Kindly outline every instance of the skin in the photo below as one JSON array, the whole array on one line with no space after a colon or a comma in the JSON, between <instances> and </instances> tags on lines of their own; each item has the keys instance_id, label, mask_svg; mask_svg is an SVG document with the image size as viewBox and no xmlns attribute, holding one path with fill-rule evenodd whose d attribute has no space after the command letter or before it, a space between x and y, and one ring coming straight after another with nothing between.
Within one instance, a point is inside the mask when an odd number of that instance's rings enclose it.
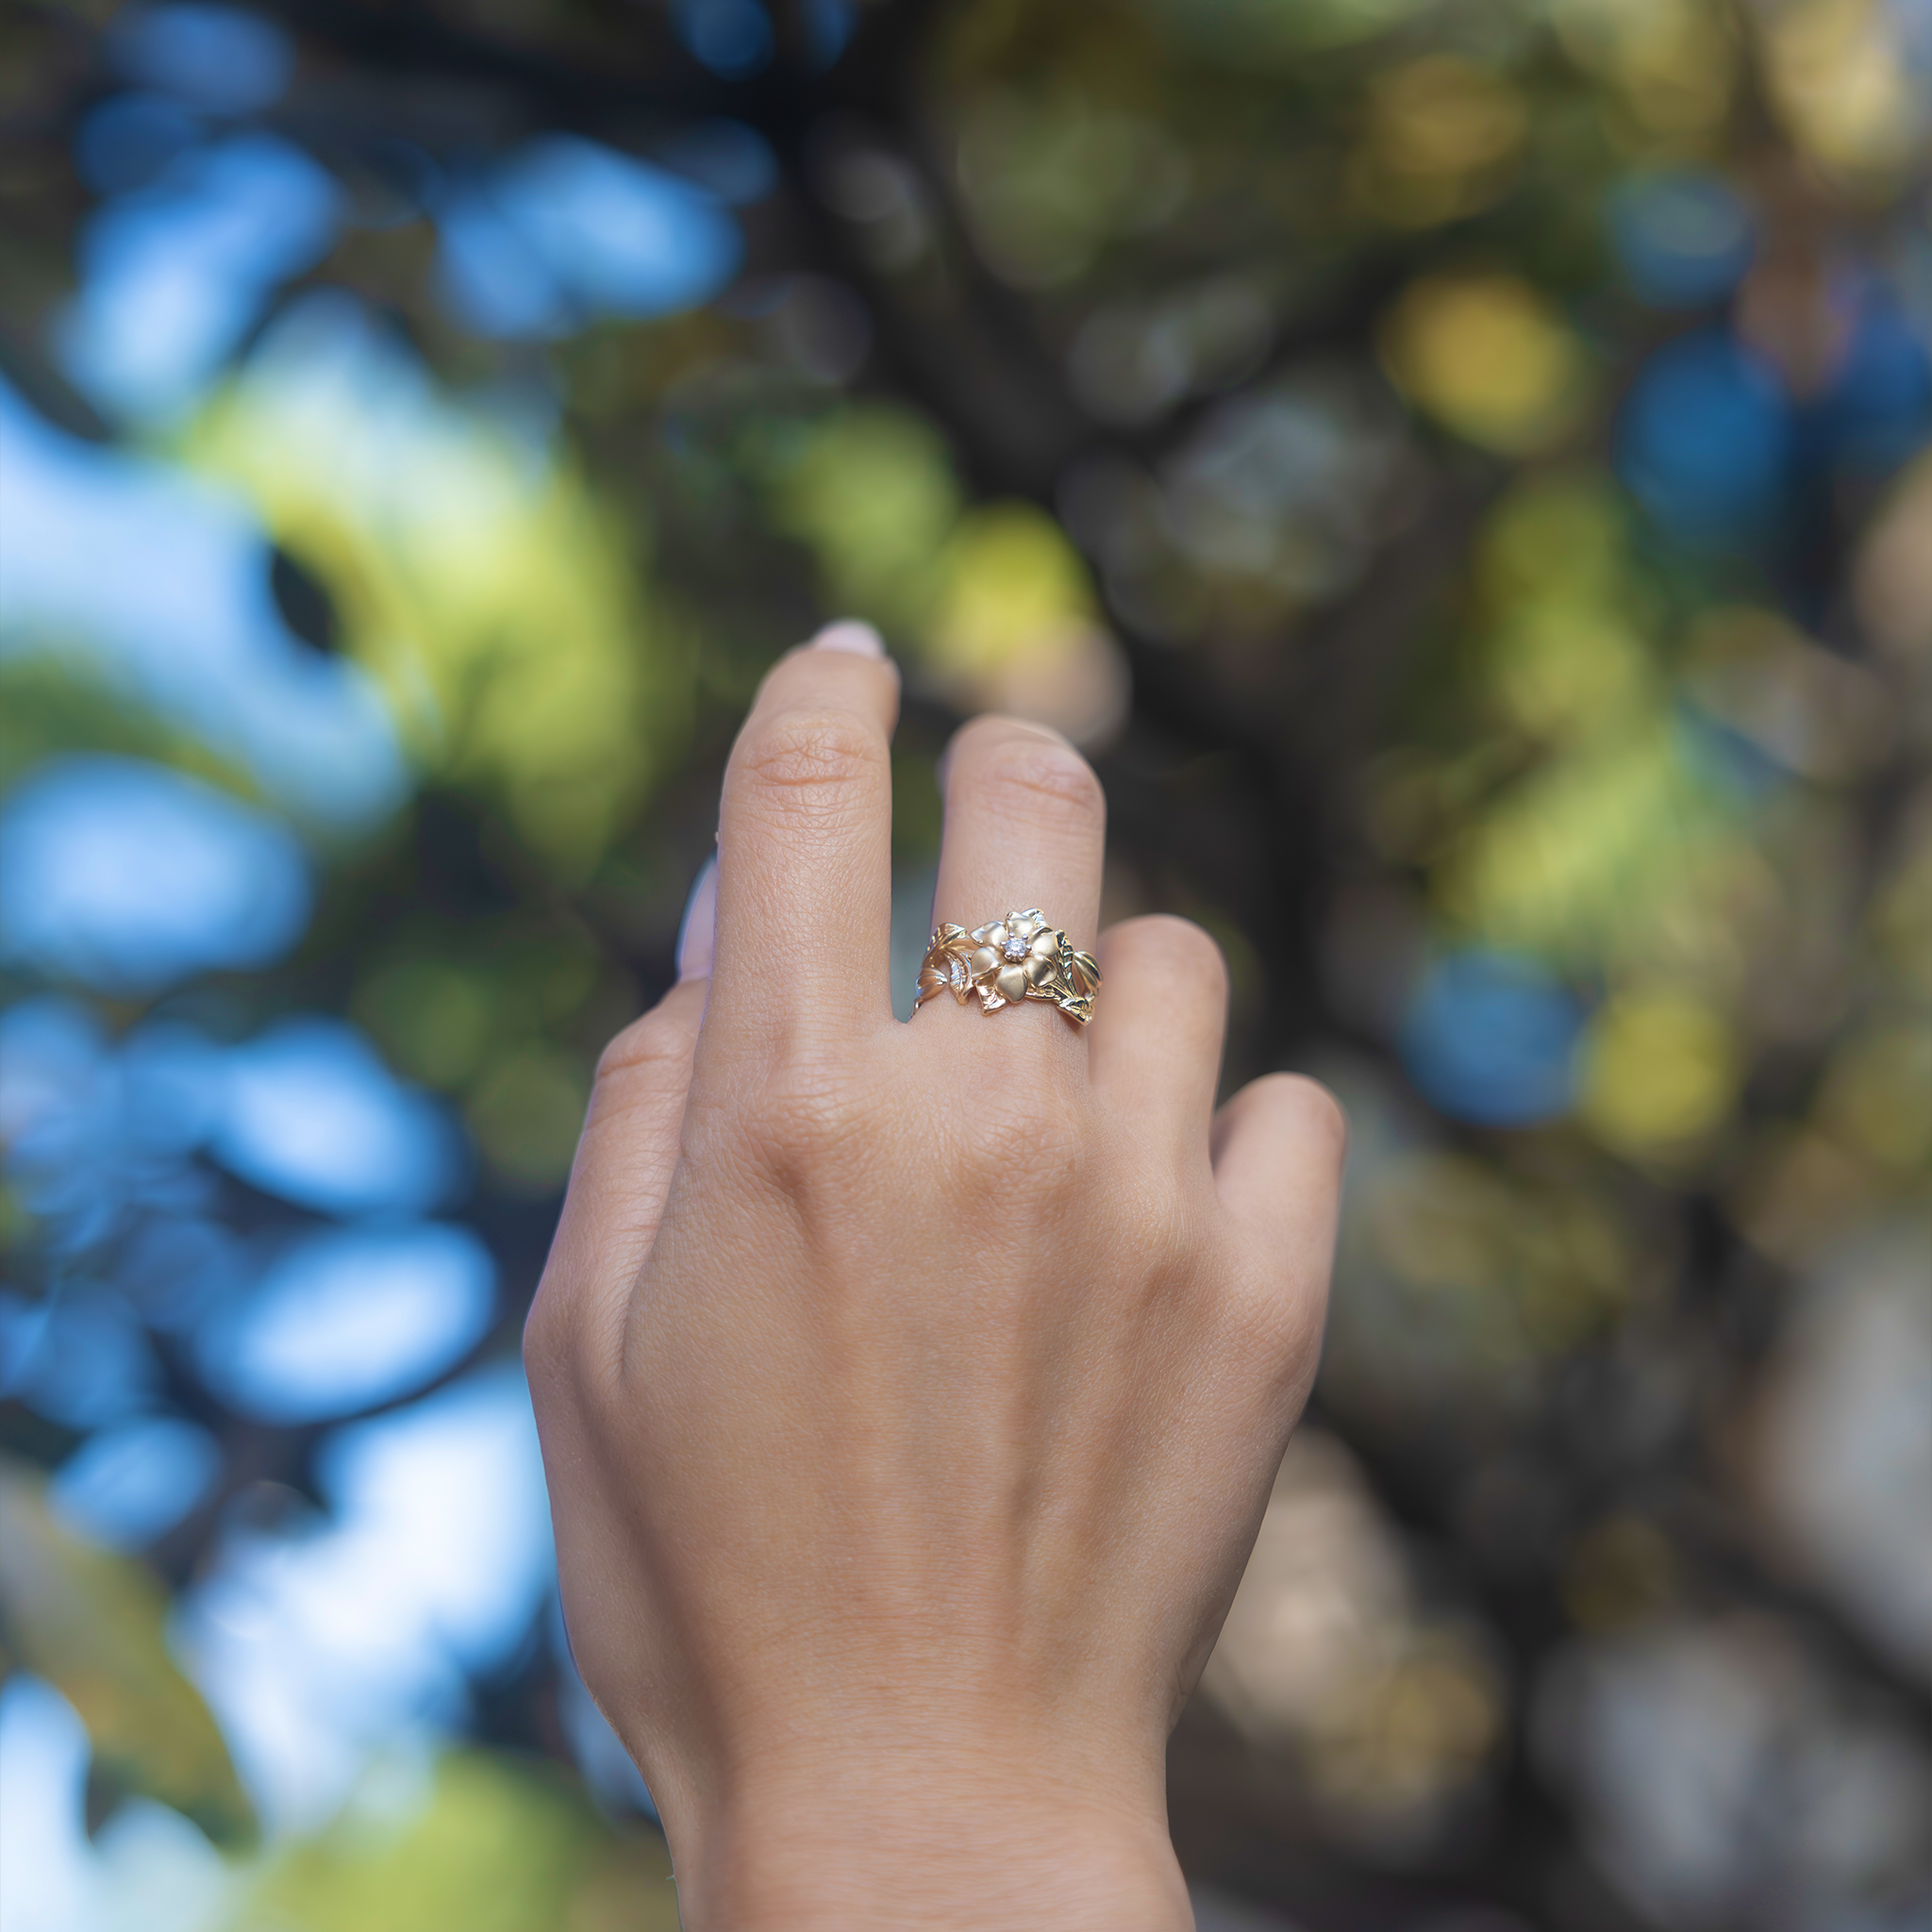
<instances>
[{"instance_id":1,"label":"skin","mask_svg":"<svg viewBox=\"0 0 1932 1932\"><path fill-rule=\"evenodd\" d=\"M660 1805L689 1932L1049 1925L1074 1932L1166 1932L1193 1923L1166 1827L1163 1746L1225 1615L1319 1353L1344 1134L1336 1104L1310 1081L1271 1074L1213 1110L1227 995L1224 961L1199 927L1162 916L1115 925L1096 946L1107 977L1089 1029L1034 1003L988 1016L941 996L902 1024L889 999L890 763L898 676L865 626L837 625L773 669L737 741L723 790L714 920L694 907L676 988L608 1047L525 1347L551 1491L568 1627L583 1675ZM1085 760L1040 726L983 717L960 731L945 763L946 828L935 915L970 924L1034 904L1088 946L1098 916L1105 799Z\"/></svg>"}]
</instances>

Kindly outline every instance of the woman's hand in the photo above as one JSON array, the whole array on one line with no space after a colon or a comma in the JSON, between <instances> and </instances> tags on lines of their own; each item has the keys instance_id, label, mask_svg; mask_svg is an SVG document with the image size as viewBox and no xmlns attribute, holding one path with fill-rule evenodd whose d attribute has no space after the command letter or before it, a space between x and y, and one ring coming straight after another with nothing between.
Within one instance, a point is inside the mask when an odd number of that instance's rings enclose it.
<instances>
[{"instance_id":1,"label":"woman's hand","mask_svg":"<svg viewBox=\"0 0 1932 1932\"><path fill-rule=\"evenodd\" d=\"M863 626L842 625L774 668L734 748L722 801L713 960L694 933L681 983L605 1054L567 1204L525 1343L551 1487L568 1624L585 1681L639 1762L663 1813L691 1932L1031 1925L1133 1932L1191 1924L1165 1825L1163 1742L1224 1617L1319 1350L1343 1134L1333 1101L1304 1079L1268 1076L1213 1113L1227 986L1217 948L1197 927L1168 917L1129 921L1099 941L1106 979L1089 1029L1035 1002L989 1016L940 997L901 1024L888 997L890 760L897 676ZM951 749L937 916L970 925L1035 904L1088 946L1099 908L1105 801L1080 756L1038 727L990 717L965 727Z\"/></svg>"}]
</instances>

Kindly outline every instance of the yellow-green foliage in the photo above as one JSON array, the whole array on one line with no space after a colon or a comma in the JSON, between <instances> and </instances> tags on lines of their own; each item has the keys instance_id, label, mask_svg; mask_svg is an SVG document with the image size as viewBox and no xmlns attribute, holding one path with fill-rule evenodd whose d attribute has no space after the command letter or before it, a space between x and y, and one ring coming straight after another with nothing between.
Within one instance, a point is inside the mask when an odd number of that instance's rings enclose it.
<instances>
[{"instance_id":1,"label":"yellow-green foliage","mask_svg":"<svg viewBox=\"0 0 1932 1932\"><path fill-rule=\"evenodd\" d=\"M774 479L773 510L778 526L808 546L818 565L827 607L859 614L899 633L920 631L927 620L935 592L934 575L938 556L960 512L961 493L942 440L931 426L907 410L882 406L861 406L830 415L780 465Z\"/></svg>"},{"instance_id":2,"label":"yellow-green foliage","mask_svg":"<svg viewBox=\"0 0 1932 1932\"><path fill-rule=\"evenodd\" d=\"M271 1864L230 1922L226 1932L676 1932L678 1917L668 1853L654 1832L620 1837L603 1824L577 1791L551 1768L478 1751L460 1751L441 1758L421 1807L402 1816L349 1814L316 1840L298 1843Z\"/></svg>"},{"instance_id":3,"label":"yellow-green foliage","mask_svg":"<svg viewBox=\"0 0 1932 1932\"><path fill-rule=\"evenodd\" d=\"M1056 521L1029 504L1007 499L968 509L943 441L930 425L904 409L867 404L830 414L774 467L770 492L775 523L814 553L825 608L872 619L945 678L984 676L1030 650L1052 649L1094 622L1095 602L1086 566Z\"/></svg>"},{"instance_id":4,"label":"yellow-green foliage","mask_svg":"<svg viewBox=\"0 0 1932 1932\"><path fill-rule=\"evenodd\" d=\"M154 1576L141 1563L70 1537L48 1513L43 1478L21 1464L0 1459L0 1673L10 1662L36 1673L60 1690L84 1723L94 1750L95 1779L110 1793L149 1795L187 1814L220 1843L237 1843L253 1835L254 1819L215 1724L199 1696L175 1664L164 1641L167 1598Z\"/></svg>"},{"instance_id":5,"label":"yellow-green foliage","mask_svg":"<svg viewBox=\"0 0 1932 1932\"><path fill-rule=\"evenodd\" d=\"M533 451L486 416L374 359L342 369L270 357L225 389L186 438L188 460L242 490L277 541L327 586L342 625L342 643L378 680L411 752L427 770L496 804L529 847L568 874L582 874L641 799L667 738L684 715L686 675L679 651L644 604L636 563L638 542L567 456Z\"/></svg>"}]
</instances>

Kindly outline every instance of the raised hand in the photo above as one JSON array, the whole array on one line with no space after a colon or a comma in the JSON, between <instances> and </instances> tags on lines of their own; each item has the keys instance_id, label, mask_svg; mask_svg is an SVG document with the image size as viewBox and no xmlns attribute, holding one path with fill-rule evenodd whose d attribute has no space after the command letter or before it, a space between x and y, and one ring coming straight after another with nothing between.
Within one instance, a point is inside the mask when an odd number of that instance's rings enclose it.
<instances>
[{"instance_id":1,"label":"raised hand","mask_svg":"<svg viewBox=\"0 0 1932 1932\"><path fill-rule=\"evenodd\" d=\"M869 631L844 625L780 661L766 680L729 761L721 814L714 929L694 916L680 984L606 1052L566 1207L525 1344L550 1480L568 1624L584 1679L638 1760L664 1816L691 1931L1042 1926L1146 1932L1191 1923L1164 1822L1163 1743L1224 1616L1319 1352L1343 1134L1335 1104L1307 1080L1270 1075L1213 1111L1227 991L1220 954L1197 926L1161 916L1117 925L1095 947L1105 975L1086 1027L1030 998L993 1011L935 996L901 1024L889 1000L891 764L898 679ZM963 728L950 752L936 919L972 929L1035 906L1075 949L1093 945L1105 828L1102 790L1077 752L1034 725L985 717Z\"/></svg>"}]
</instances>

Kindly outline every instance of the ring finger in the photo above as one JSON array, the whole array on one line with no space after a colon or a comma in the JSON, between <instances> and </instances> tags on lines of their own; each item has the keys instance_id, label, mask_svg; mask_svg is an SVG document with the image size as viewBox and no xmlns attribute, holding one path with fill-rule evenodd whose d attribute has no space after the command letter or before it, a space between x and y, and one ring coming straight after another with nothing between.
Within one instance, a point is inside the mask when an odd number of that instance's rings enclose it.
<instances>
[{"instance_id":1,"label":"ring finger","mask_svg":"<svg viewBox=\"0 0 1932 1932\"><path fill-rule=\"evenodd\" d=\"M1065 740L1039 725L990 715L964 725L950 746L945 772L945 821L934 910L935 921L973 927L1013 909L1036 907L1079 948L1091 950L1098 920L1106 815L1104 792L1090 765Z\"/></svg>"}]
</instances>

